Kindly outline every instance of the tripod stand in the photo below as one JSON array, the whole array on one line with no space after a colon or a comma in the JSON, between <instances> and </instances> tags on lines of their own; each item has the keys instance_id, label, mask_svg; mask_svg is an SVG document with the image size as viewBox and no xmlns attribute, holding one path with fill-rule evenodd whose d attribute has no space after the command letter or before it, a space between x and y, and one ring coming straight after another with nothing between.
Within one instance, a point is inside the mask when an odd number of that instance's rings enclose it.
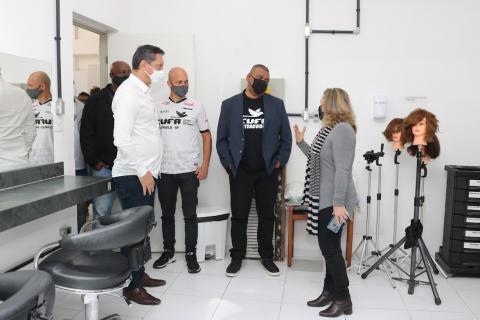
<instances>
[{"instance_id":1,"label":"tripod stand","mask_svg":"<svg viewBox=\"0 0 480 320\"><path fill-rule=\"evenodd\" d=\"M399 190L398 186L399 182L399 168L400 162L399 164L398 158L401 154L401 152L398 148L395 152L394 160L395 168L395 178L394 201L394 217L393 236L393 240L391 244L386 248L382 252L387 250L388 248L392 248L397 241L398 217L398 204ZM401 248L399 248L403 255L401 263L403 263L408 256L408 253ZM398 261L397 252L394 252L394 257L389 259L396 262ZM423 183L422 185L422 192L423 190ZM399 275L400 277L400 270ZM423 196L423 191L422 194Z\"/></svg>"},{"instance_id":2,"label":"tripod stand","mask_svg":"<svg viewBox=\"0 0 480 320\"><path fill-rule=\"evenodd\" d=\"M416 285L422 283L430 285L434 298L435 304L440 305L441 301L433 278L432 269L435 274L439 272L421 236L423 228L419 218L420 207L422 199L420 195L422 163L422 155L421 151L417 151L416 156L417 161L416 172L416 180L414 204L414 217L411 222L411 224L406 230L406 235L397 243L384 255L370 267L367 271L362 274L362 278L365 279L371 272L377 268L395 252L399 248L406 242L411 248L411 254L410 273L406 272L398 265L391 260L392 264L409 277L408 279L400 279L407 281L409 285L408 294L413 294ZM416 275L417 261L417 249L420 251L421 259L425 268L425 270ZM415 279L423 273L426 272L428 277L428 282L417 280Z\"/></svg>"},{"instance_id":3,"label":"tripod stand","mask_svg":"<svg viewBox=\"0 0 480 320\"><path fill-rule=\"evenodd\" d=\"M426 165L423 161L420 168L424 171L423 172L421 176L420 190L420 204L419 202L420 208L419 219L423 221L424 215L424 207L423 205L425 201L425 179L427 175L427 169ZM439 270L446 280L448 276L443 269L439 266L437 262L432 258L431 260L433 261L438 271L434 271L436 275L437 273L438 275ZM409 252L411 253L405 255L400 263L401 264L402 264L411 256L412 252ZM417 265L417 269L423 269L422 263L421 259ZM401 248L398 249L405 253L405 251ZM403 280L398 278L393 278L393 279L398 280ZM417 256L418 258L418 253Z\"/></svg>"},{"instance_id":4,"label":"tripod stand","mask_svg":"<svg viewBox=\"0 0 480 320\"><path fill-rule=\"evenodd\" d=\"M368 180L367 209L366 229L366 233L361 241L353 253L354 257L361 246L362 248L362 254L357 265L357 273L359 275L362 269L369 266L365 263L373 258L379 258L381 255L378 245L380 218L381 189L381 179L382 165L378 160L386 154L383 152L384 144L381 144L381 151L376 153L372 150L364 154L364 157L367 162ZM377 210L376 231L375 236L377 241L373 241L372 237L369 234L370 211L371 197L371 174L372 170L369 165L374 162L378 168L377 203ZM389 273L386 270L383 263L381 265L383 271L388 278L393 288L395 288L395 285L392 280ZM374 246L374 251L372 251L370 256L366 257L368 250L368 243L370 240Z\"/></svg>"},{"instance_id":5,"label":"tripod stand","mask_svg":"<svg viewBox=\"0 0 480 320\"><path fill-rule=\"evenodd\" d=\"M374 256L366 257L366 255L369 250L369 241L373 243L376 246L375 242L373 241L372 237L369 233L370 225L369 227L370 219L371 197L371 178L372 170L370 166L375 160L376 158L375 154L373 150L366 152L363 156L367 162L366 169L368 173L368 182L367 205L366 220L365 233L363 236L362 240L358 245L354 251L352 256L357 256L357 253L360 248L362 248L362 252L359 261L357 265L358 267L357 274L360 274L362 268L366 266L366 262Z\"/></svg>"}]
</instances>

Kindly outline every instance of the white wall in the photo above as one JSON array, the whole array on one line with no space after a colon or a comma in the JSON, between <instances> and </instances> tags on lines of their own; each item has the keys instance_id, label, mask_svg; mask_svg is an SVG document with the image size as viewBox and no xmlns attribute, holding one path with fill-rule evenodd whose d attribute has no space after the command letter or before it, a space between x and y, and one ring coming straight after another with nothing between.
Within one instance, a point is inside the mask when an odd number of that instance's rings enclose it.
<instances>
[{"instance_id":1,"label":"white wall","mask_svg":"<svg viewBox=\"0 0 480 320\"><path fill-rule=\"evenodd\" d=\"M383 139L381 134L388 121L373 121L371 117L371 97L380 93L389 97L388 117L405 116L413 108L402 102L404 96L428 96L429 107L440 119L440 138L443 150L440 158L431 163L426 187L425 238L432 252L441 244L445 195L445 176L443 168L445 164L479 164L479 152L472 146L476 146L476 136L467 134L475 131L478 115L477 106L480 101L474 89L480 74L480 67L477 60L480 55L480 45L476 35L480 22L474 14L480 11L480 2L473 0L450 1L446 0L371 0L362 2L361 35L313 35L311 39L311 80L310 105L312 109L317 107L323 90L327 87L340 86L350 93L358 119L357 154L355 166L362 207L365 212L366 177L362 155L365 151L378 148ZM221 101L239 91L239 78L244 77L253 63L264 63L270 67L272 77L286 78L285 101L289 112L301 112L303 107L304 69L304 39L305 1L278 0L225 2L221 0L195 1L179 1L167 0L160 2L137 0L130 13L132 17L130 28L120 30L127 33L148 33L167 30L176 34L194 34L196 43L197 97L206 107L215 134ZM355 23L355 1L346 0L311 1L311 26L316 29L352 29ZM220 167L218 159L214 150L209 179L201 184L200 203L209 205L229 203L227 176ZM382 243L391 241L393 194L393 169L391 151L384 159L381 230L383 235ZM413 213L414 158L404 157L402 161L400 188L401 197L399 230L403 230ZM296 253L306 256L318 256L316 240L301 233L303 226L299 226L296 235ZM305 159L294 146L288 169L288 180L303 181ZM306 140L311 140L318 129L318 123L309 122ZM363 215L358 218L356 232L363 231ZM452 114L452 109L461 111L462 118ZM303 121L292 117L291 122L303 125ZM376 172L372 177L376 194ZM371 208L375 215L376 208L374 203Z\"/></svg>"}]
</instances>

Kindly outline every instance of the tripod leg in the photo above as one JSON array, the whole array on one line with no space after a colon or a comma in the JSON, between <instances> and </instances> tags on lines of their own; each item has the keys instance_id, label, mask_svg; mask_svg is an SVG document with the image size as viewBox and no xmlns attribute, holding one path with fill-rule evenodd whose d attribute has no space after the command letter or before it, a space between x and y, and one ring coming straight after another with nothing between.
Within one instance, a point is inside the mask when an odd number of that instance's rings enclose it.
<instances>
[{"instance_id":1,"label":"tripod leg","mask_svg":"<svg viewBox=\"0 0 480 320\"><path fill-rule=\"evenodd\" d=\"M360 276L364 279L374 270L377 269L380 264L382 263L395 251L406 241L406 237L404 237L396 244L383 256L379 259L366 271Z\"/></svg>"},{"instance_id":2,"label":"tripod leg","mask_svg":"<svg viewBox=\"0 0 480 320\"><path fill-rule=\"evenodd\" d=\"M369 241L365 240L363 245L361 258L359 262L358 267L357 274L360 274L361 270L362 266L363 267L365 256L366 250L368 246L367 242Z\"/></svg>"},{"instance_id":3,"label":"tripod leg","mask_svg":"<svg viewBox=\"0 0 480 320\"><path fill-rule=\"evenodd\" d=\"M423 247L424 243L423 243L419 245L419 249L426 271L432 291L432 292L434 296L434 300L436 305L440 305L441 304L441 300L439 296L433 276L432 271L429 267L434 267L430 265L431 260L431 256L429 260L428 257L429 253L424 246Z\"/></svg>"},{"instance_id":4,"label":"tripod leg","mask_svg":"<svg viewBox=\"0 0 480 320\"><path fill-rule=\"evenodd\" d=\"M361 261L361 256L358 256L358 253L357 253L361 246L362 247L363 245L365 240L363 239L357 246L352 255L352 257L356 257L360 259ZM356 267L356 264L355 267L352 263L352 265L349 265L351 266L347 268L347 271L349 271Z\"/></svg>"},{"instance_id":5,"label":"tripod leg","mask_svg":"<svg viewBox=\"0 0 480 320\"><path fill-rule=\"evenodd\" d=\"M409 286L408 290L408 294L412 295L414 292L416 282L415 277L416 270L417 264L416 257L417 259L417 250L418 244L417 244L412 247L411 252L411 256L410 273L410 277L408 282Z\"/></svg>"},{"instance_id":6,"label":"tripod leg","mask_svg":"<svg viewBox=\"0 0 480 320\"><path fill-rule=\"evenodd\" d=\"M395 283L394 283L390 274L390 272L388 272L391 268L391 267L388 261L389 261L388 259L383 262L380 267L383 272L384 272L388 279L393 289L394 288L395 290L396 286ZM386 268L385 266L386 264Z\"/></svg>"},{"instance_id":7,"label":"tripod leg","mask_svg":"<svg viewBox=\"0 0 480 320\"><path fill-rule=\"evenodd\" d=\"M358 254L357 253L360 248L365 240L362 240L357 246L353 252L352 256L357 256L358 258Z\"/></svg>"},{"instance_id":8,"label":"tripod leg","mask_svg":"<svg viewBox=\"0 0 480 320\"><path fill-rule=\"evenodd\" d=\"M419 239L419 244L423 249L427 256L428 261L433 270L434 273L437 274L439 273L439 271L436 266L422 238Z\"/></svg>"}]
</instances>

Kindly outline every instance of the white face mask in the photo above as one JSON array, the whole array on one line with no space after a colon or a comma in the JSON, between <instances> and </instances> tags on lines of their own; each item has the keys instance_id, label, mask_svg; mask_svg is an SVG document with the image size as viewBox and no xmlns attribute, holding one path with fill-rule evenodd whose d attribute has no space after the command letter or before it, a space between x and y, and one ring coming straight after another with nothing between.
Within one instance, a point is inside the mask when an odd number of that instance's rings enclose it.
<instances>
[{"instance_id":1,"label":"white face mask","mask_svg":"<svg viewBox=\"0 0 480 320\"><path fill-rule=\"evenodd\" d=\"M152 67L154 73L150 74L147 72L146 72L149 77L150 77L152 84L160 82L165 76L165 72L162 68L162 70L157 70Z\"/></svg>"}]
</instances>

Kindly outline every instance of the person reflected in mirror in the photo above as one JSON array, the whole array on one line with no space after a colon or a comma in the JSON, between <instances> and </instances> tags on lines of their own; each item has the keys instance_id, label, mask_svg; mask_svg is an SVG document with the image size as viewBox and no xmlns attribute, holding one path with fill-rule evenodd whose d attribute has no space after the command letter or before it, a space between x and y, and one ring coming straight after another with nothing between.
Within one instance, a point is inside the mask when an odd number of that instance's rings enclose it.
<instances>
[{"instance_id":1,"label":"person reflected in mirror","mask_svg":"<svg viewBox=\"0 0 480 320\"><path fill-rule=\"evenodd\" d=\"M37 135L34 141L30 155L30 163L36 165L50 163L54 163L54 151L53 124L54 118L52 110L52 104L51 81L48 75L42 71L38 71L31 74L28 78L26 92L33 101L33 108Z\"/></svg>"},{"instance_id":2,"label":"person reflected in mirror","mask_svg":"<svg viewBox=\"0 0 480 320\"><path fill-rule=\"evenodd\" d=\"M0 68L0 171L4 171L28 165L29 154L36 136L36 132L35 121L32 106L32 102L25 91L5 81L2 77Z\"/></svg>"}]
</instances>

